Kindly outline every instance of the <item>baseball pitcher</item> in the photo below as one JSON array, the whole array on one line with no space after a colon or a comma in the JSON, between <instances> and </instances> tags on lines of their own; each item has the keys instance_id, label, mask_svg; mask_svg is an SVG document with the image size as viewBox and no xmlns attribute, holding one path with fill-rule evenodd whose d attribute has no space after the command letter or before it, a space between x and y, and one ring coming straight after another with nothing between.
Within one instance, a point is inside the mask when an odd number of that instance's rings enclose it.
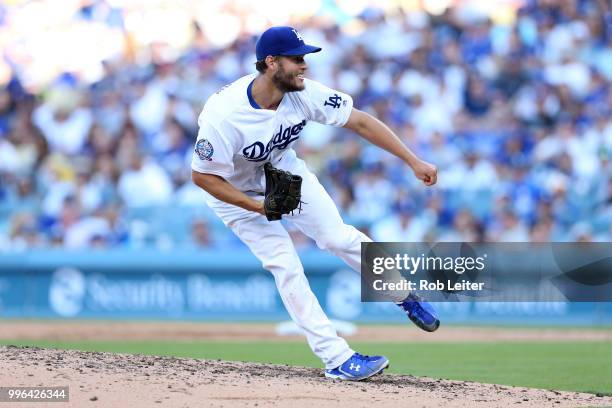
<instances>
[{"instance_id":1,"label":"baseball pitcher","mask_svg":"<svg viewBox=\"0 0 612 408\"><path fill-rule=\"evenodd\" d=\"M208 99L198 119L199 131L192 162L192 181L214 197L207 203L230 229L246 244L267 270L273 274L280 296L293 321L304 331L311 349L324 363L326 377L347 380L361 380L382 372L390 363L385 356L366 356L355 352L336 332L311 289L289 234L278 220L284 216L320 247L338 256L356 271L360 271L361 243L372 240L353 227L344 223L333 201L314 175L296 154L292 147L309 121L351 129L363 138L402 159L426 186L436 184L437 170L435 166L420 159L385 125L373 116L354 108L352 97L306 78L307 64L303 56L321 51L321 48L306 44L298 31L291 27L280 26L267 29L256 43L257 74L247 75L226 86ZM394 300L415 324L426 331L435 331L439 325L439 320L432 306L409 292Z\"/></svg>"}]
</instances>

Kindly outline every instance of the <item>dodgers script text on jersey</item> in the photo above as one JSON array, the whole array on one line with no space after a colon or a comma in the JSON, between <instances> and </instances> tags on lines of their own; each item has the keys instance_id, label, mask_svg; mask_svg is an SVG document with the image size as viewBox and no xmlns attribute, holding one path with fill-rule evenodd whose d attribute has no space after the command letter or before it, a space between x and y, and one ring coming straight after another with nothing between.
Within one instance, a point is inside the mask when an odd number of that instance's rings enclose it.
<instances>
[{"instance_id":1,"label":"dodgers script text on jersey","mask_svg":"<svg viewBox=\"0 0 612 408\"><path fill-rule=\"evenodd\" d=\"M298 139L301 131L306 124L306 120L302 120L300 123L283 129L282 123L279 130L266 145L258 141L243 149L243 154L246 159L250 161L264 161L268 159L272 150L276 148L282 150L286 148L292 142Z\"/></svg>"}]
</instances>

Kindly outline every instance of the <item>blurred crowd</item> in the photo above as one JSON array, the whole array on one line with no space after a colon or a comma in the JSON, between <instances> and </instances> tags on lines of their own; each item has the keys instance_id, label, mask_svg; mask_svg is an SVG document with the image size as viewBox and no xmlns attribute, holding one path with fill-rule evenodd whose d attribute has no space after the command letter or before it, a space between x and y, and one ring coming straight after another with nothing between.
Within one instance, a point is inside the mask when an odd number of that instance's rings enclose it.
<instances>
[{"instance_id":1,"label":"blurred crowd","mask_svg":"<svg viewBox=\"0 0 612 408\"><path fill-rule=\"evenodd\" d=\"M545 0L521 2L508 18L498 20L454 6L436 15L420 10L366 8L349 21L316 15L293 22L308 42L323 47L323 52L306 57L310 77L353 96L356 107L373 113L391 127L419 156L439 166L439 184L433 188L422 187L405 164L346 130L309 123L297 145L298 152L316 172L347 220L380 241L611 241L612 232L612 8L608 0ZM213 47L201 25L194 20L189 44L168 56L167 48L151 44L144 59L125 52L101 62L102 71L93 82L69 70L54 77L42 89L33 91L15 63L0 93L0 250L52 247L79 248L104 247L211 248L236 244L236 240L204 205L205 194L190 182L190 162L197 130L197 117L206 99L223 85L254 71L256 34L243 30L229 46ZM86 2L73 18L90 21L105 1ZM297 232L291 231L299 247L313 245ZM120 25L120 11L107 23Z\"/></svg>"}]
</instances>

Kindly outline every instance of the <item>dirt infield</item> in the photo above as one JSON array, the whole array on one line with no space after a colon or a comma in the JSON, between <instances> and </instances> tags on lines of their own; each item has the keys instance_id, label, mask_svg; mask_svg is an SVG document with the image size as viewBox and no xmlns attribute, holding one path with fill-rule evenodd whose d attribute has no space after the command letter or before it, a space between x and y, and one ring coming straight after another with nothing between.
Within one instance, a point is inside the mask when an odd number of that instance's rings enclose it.
<instances>
[{"instance_id":1,"label":"dirt infield","mask_svg":"<svg viewBox=\"0 0 612 408\"><path fill-rule=\"evenodd\" d=\"M3 330L0 334L0 339L23 340L42 340L69 341L96 340L201 340L236 341L284 341L288 339L304 339L300 336L279 336L275 331L275 324L229 323L149 322L83 321L7 321L1 322ZM461 327L446 327L434 333L428 333L417 330L409 330L413 326L391 325L377 325L373 326L360 326L355 334L345 337L351 340L404 342L426 341L431 342L491 341L612 341L612 330L519 328Z\"/></svg>"},{"instance_id":2,"label":"dirt infield","mask_svg":"<svg viewBox=\"0 0 612 408\"><path fill-rule=\"evenodd\" d=\"M365 382L353 383L326 380L318 369L285 366L133 355L71 351L7 346L0 348L0 384L7 386L70 386L70 401L62 403L36 403L35 406L63 407L131 407L135 408L154 407L311 407L315 405L338 407L496 407L518 406L523 407L591 407L612 405L612 397L600 397L590 394L551 391L399 375L379 375ZM25 403L0 403L0 406L24 407Z\"/></svg>"},{"instance_id":3,"label":"dirt infield","mask_svg":"<svg viewBox=\"0 0 612 408\"><path fill-rule=\"evenodd\" d=\"M478 407L581 407L612 406L612 397L600 397L590 394L552 391L389 374L380 375L366 382L354 383L326 380L319 369L260 364L57 350L0 346L0 386L70 386L70 403L35 404L36 406L105 407L149 407L153 406L182 407L206 406L217 407L310 407L314 405L341 407ZM3 321L0 338L18 340L46 340L69 341L96 340L204 340L237 341L261 340L270 341L287 340L286 336L277 335L273 324L223 324L167 322ZM400 326L361 326L351 340L387 341L538 341L612 340L612 330L557 329L520 329L447 327L435 333L423 333ZM0 403L0 408L7 406L23 407L28 404Z\"/></svg>"}]
</instances>

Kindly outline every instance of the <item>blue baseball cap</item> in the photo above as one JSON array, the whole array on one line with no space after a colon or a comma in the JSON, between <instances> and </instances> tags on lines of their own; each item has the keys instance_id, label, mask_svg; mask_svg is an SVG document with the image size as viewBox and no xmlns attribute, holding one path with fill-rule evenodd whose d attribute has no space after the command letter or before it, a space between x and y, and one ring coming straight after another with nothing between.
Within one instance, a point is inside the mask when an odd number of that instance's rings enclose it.
<instances>
[{"instance_id":1,"label":"blue baseball cap","mask_svg":"<svg viewBox=\"0 0 612 408\"><path fill-rule=\"evenodd\" d=\"M264 60L268 55L273 56L287 56L304 55L321 51L321 48L305 44L302 37L297 30L292 27L286 26L276 26L268 29L261 35L256 44L256 56L258 61Z\"/></svg>"}]
</instances>

